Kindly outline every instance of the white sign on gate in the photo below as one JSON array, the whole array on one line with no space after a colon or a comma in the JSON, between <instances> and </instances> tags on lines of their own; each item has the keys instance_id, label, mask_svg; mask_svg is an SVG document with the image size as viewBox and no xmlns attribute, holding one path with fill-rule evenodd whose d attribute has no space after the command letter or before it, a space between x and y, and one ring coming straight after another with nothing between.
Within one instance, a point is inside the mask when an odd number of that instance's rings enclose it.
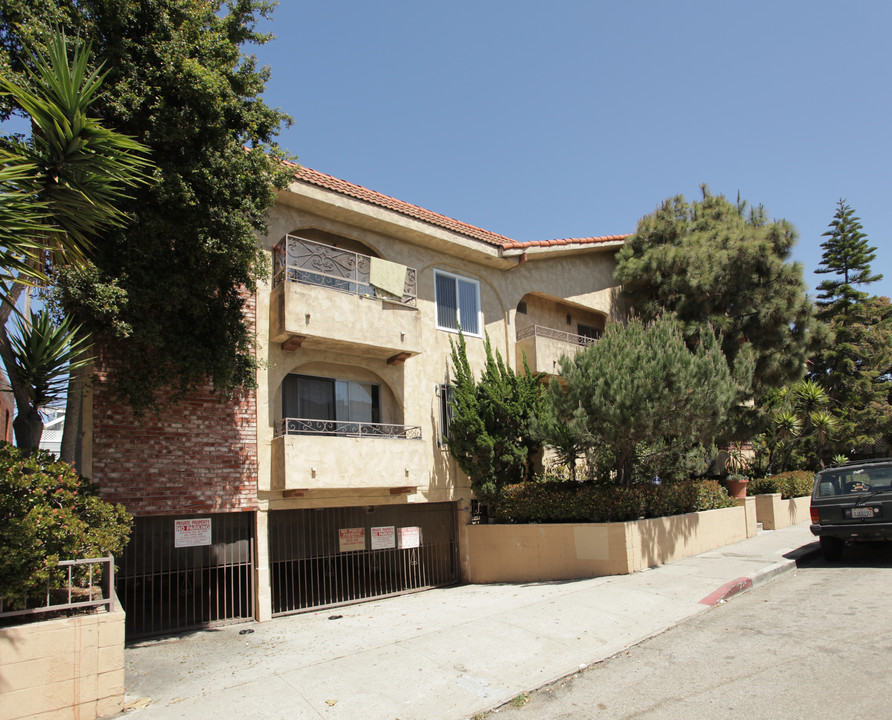
<instances>
[{"instance_id":1,"label":"white sign on gate","mask_svg":"<svg viewBox=\"0 0 892 720\"><path fill-rule=\"evenodd\" d=\"M371 549L374 550L395 548L395 526L384 526L380 527L371 527Z\"/></svg>"},{"instance_id":2,"label":"white sign on gate","mask_svg":"<svg viewBox=\"0 0 892 720\"><path fill-rule=\"evenodd\" d=\"M420 546L420 527L402 527L398 529L399 536L399 548L402 549L416 548Z\"/></svg>"},{"instance_id":3,"label":"white sign on gate","mask_svg":"<svg viewBox=\"0 0 892 720\"><path fill-rule=\"evenodd\" d=\"M341 528L339 531L339 551L344 552L365 550L365 528Z\"/></svg>"},{"instance_id":4,"label":"white sign on gate","mask_svg":"<svg viewBox=\"0 0 892 720\"><path fill-rule=\"evenodd\" d=\"M175 548L186 547L206 546L212 544L212 523L211 518L197 518L185 520L175 520Z\"/></svg>"}]
</instances>

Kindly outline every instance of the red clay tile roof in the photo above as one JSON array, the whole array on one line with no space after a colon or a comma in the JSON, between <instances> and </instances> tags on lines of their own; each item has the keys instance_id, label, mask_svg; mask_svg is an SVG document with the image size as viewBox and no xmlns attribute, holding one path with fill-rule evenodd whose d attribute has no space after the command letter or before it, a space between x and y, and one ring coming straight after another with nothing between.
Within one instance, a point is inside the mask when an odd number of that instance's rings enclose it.
<instances>
[{"instance_id":1,"label":"red clay tile roof","mask_svg":"<svg viewBox=\"0 0 892 720\"><path fill-rule=\"evenodd\" d=\"M599 237L560 239L542 241L518 242L506 237L456 220L411 204L303 166L295 165L295 179L309 184L385 208L426 223L449 230L503 249L524 249L536 247L601 243L626 239L630 235L615 235Z\"/></svg>"}]
</instances>

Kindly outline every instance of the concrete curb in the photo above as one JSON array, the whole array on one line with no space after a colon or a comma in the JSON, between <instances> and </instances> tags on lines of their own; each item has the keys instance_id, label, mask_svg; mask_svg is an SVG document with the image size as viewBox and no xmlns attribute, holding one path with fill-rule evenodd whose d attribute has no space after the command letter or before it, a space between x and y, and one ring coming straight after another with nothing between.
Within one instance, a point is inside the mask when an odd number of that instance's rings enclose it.
<instances>
[{"instance_id":1,"label":"concrete curb","mask_svg":"<svg viewBox=\"0 0 892 720\"><path fill-rule=\"evenodd\" d=\"M725 602L736 595L768 582L785 573L796 569L799 560L821 552L818 543L812 543L796 550L790 557L760 570L747 577L738 578L722 585L698 602L711 607Z\"/></svg>"}]
</instances>

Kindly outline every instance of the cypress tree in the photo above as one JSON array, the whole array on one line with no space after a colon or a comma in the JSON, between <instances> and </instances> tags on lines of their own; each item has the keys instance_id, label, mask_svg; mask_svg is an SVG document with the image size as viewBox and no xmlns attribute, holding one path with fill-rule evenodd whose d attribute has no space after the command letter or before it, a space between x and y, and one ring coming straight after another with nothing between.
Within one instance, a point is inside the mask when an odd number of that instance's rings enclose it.
<instances>
[{"instance_id":1,"label":"cypress tree","mask_svg":"<svg viewBox=\"0 0 892 720\"><path fill-rule=\"evenodd\" d=\"M533 472L532 458L542 447L530 428L540 406L539 375L532 374L524 362L524 373L516 373L506 365L498 351L493 352L488 335L485 339L486 363L479 382L475 381L467 357L465 337L460 332L457 343L451 343L451 352L453 379L452 414L449 430L449 451L471 481L471 486L478 498L496 504L502 487L531 479Z\"/></svg>"}]
</instances>

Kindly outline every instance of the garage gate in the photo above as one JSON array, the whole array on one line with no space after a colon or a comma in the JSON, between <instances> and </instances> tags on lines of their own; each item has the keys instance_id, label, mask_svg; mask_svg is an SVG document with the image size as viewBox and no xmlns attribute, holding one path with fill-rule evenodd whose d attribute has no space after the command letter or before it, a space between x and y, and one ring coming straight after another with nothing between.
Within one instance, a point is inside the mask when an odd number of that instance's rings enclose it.
<instances>
[{"instance_id":1,"label":"garage gate","mask_svg":"<svg viewBox=\"0 0 892 720\"><path fill-rule=\"evenodd\" d=\"M118 560L119 570L116 576L116 591L126 614L126 634L128 639L170 633L252 619L254 612L254 512L135 518L130 541Z\"/></svg>"},{"instance_id":2,"label":"garage gate","mask_svg":"<svg viewBox=\"0 0 892 720\"><path fill-rule=\"evenodd\" d=\"M333 606L453 584L459 580L454 507L453 503L433 503L420 505L380 506L270 511L269 530L273 615L282 615Z\"/></svg>"}]
</instances>

